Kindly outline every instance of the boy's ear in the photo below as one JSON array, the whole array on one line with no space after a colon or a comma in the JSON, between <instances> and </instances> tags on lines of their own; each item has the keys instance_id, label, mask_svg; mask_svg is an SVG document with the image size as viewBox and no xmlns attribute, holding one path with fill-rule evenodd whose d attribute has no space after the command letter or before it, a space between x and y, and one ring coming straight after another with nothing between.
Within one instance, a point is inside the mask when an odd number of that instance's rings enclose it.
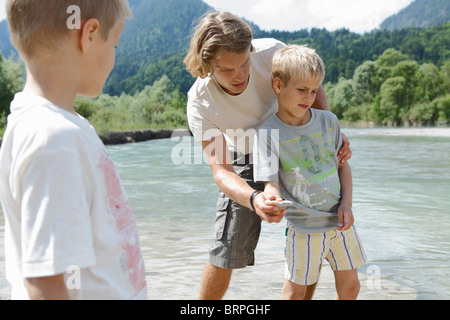
<instances>
[{"instance_id":1,"label":"boy's ear","mask_svg":"<svg viewBox=\"0 0 450 320\"><path fill-rule=\"evenodd\" d=\"M96 37L100 34L100 24L98 20L94 18L91 18L86 21L83 25L81 29L80 42L81 50L83 53L87 51L90 47L94 41Z\"/></svg>"},{"instance_id":2,"label":"boy's ear","mask_svg":"<svg viewBox=\"0 0 450 320\"><path fill-rule=\"evenodd\" d=\"M281 88L282 84L281 79L277 77L276 76L273 80L272 86L273 84L273 89L275 92L275 93L279 94L281 92Z\"/></svg>"}]
</instances>

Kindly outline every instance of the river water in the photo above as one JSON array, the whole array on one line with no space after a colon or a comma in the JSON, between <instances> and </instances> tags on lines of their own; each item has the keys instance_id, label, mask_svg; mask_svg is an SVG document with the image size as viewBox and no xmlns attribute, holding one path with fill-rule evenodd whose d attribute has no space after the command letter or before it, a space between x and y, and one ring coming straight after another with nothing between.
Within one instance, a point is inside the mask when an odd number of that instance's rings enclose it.
<instances>
[{"instance_id":1,"label":"river water","mask_svg":"<svg viewBox=\"0 0 450 320\"><path fill-rule=\"evenodd\" d=\"M359 270L361 285L360 299L450 299L450 128L400 129L378 128L344 128L343 132L350 138L353 156L350 162L353 174L355 222L370 262ZM202 159L201 150L190 136L107 147L117 166L137 219L146 266L150 300L166 299L173 300L197 299L204 265L214 232L215 203L218 191L208 166ZM225 299L279 299L283 282L284 240L285 222L274 225L263 223L261 238L256 253L256 266L235 271ZM325 264L314 299L334 299L333 274ZM4 253L0 252L0 299L9 299L9 287L4 278ZM0 216L0 245L3 246L4 221Z\"/></svg>"}]
</instances>

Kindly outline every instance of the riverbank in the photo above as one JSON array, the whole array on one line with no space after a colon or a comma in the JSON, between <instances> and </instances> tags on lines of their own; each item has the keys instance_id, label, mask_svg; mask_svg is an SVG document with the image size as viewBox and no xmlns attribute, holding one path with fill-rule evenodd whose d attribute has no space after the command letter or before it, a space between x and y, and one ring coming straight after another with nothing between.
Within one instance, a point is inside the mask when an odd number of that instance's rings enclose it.
<instances>
[{"instance_id":1,"label":"riverbank","mask_svg":"<svg viewBox=\"0 0 450 320\"><path fill-rule=\"evenodd\" d=\"M161 130L155 130L149 129L147 130L117 131L114 131L99 135L100 139L102 140L105 145L117 145L129 143L134 143L147 141L152 140L161 139L165 139L173 137L190 136L192 135L190 131L186 129L168 130L163 129Z\"/></svg>"},{"instance_id":2,"label":"riverbank","mask_svg":"<svg viewBox=\"0 0 450 320\"><path fill-rule=\"evenodd\" d=\"M168 130L164 129L158 130L150 129L146 130L114 131L99 135L105 145L116 145L141 142L159 139L165 139L173 137L192 136L192 133L187 129ZM392 127L386 126L378 127L374 125L355 123L354 124L344 123L343 126L343 130L346 128L367 128L367 131L358 134L363 135L411 136L447 137L450 137L450 127L418 127L414 126L396 127Z\"/></svg>"},{"instance_id":3,"label":"riverbank","mask_svg":"<svg viewBox=\"0 0 450 320\"><path fill-rule=\"evenodd\" d=\"M145 130L116 131L107 132L103 134L99 134L100 138L105 145L119 145L123 144L132 143L142 142L159 139L165 139L173 137L192 136L192 134L189 130L185 129L180 129L172 130L164 129L158 130L149 129ZM2 142L2 137L0 137L0 147Z\"/></svg>"}]
</instances>

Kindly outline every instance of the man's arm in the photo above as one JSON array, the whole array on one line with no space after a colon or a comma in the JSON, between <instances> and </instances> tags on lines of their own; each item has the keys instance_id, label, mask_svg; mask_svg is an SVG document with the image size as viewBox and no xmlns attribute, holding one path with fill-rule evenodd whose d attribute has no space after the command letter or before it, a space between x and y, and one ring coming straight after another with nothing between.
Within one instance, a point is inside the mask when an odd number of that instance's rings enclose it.
<instances>
[{"instance_id":1,"label":"man's arm","mask_svg":"<svg viewBox=\"0 0 450 320\"><path fill-rule=\"evenodd\" d=\"M30 300L70 300L65 283L63 274L54 276L37 278L29 278L25 279L25 284Z\"/></svg>"},{"instance_id":2,"label":"man's arm","mask_svg":"<svg viewBox=\"0 0 450 320\"><path fill-rule=\"evenodd\" d=\"M316 96L315 102L313 103L312 107L316 109L329 111L331 110L326 96L324 88L320 86ZM339 152L338 157L341 163L347 162L351 158L352 154L352 152L350 148L350 143L347 137L343 134L342 135L343 144L341 149Z\"/></svg>"},{"instance_id":3,"label":"man's arm","mask_svg":"<svg viewBox=\"0 0 450 320\"><path fill-rule=\"evenodd\" d=\"M209 141L203 141L202 146L206 158L211 168L214 179L220 190L226 194L231 199L246 207L251 209L250 198L252 194L255 190L249 186L249 184L236 174L233 167L231 157L226 144L224 136L223 135L214 138ZM268 214L268 213L281 210L278 207L268 206L265 203L266 200L275 200L276 196L264 192L257 195L254 199L253 203L257 215L261 217L261 219L271 223L277 223L281 221L283 217L279 215L275 216Z\"/></svg>"},{"instance_id":4,"label":"man's arm","mask_svg":"<svg viewBox=\"0 0 450 320\"><path fill-rule=\"evenodd\" d=\"M312 108L323 110L330 111L330 109L326 95L323 87L321 85L316 95L316 98L312 106Z\"/></svg>"}]
</instances>

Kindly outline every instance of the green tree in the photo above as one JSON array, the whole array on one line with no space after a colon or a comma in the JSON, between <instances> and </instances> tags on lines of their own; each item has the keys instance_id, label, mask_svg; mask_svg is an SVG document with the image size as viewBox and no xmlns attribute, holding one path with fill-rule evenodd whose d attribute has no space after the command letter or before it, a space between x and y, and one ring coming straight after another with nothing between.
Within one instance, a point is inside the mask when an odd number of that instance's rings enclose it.
<instances>
[{"instance_id":1,"label":"green tree","mask_svg":"<svg viewBox=\"0 0 450 320\"><path fill-rule=\"evenodd\" d=\"M380 111L379 117L382 121L387 122L393 122L397 124L401 122L401 111L404 105L405 98L406 94L406 82L405 78L401 77L395 77L393 78L389 78L385 81L381 87L380 92L381 99L379 113Z\"/></svg>"},{"instance_id":2,"label":"green tree","mask_svg":"<svg viewBox=\"0 0 450 320\"><path fill-rule=\"evenodd\" d=\"M332 90L331 97L330 95L329 100L331 110L338 118L342 119L343 115L348 108L353 104L353 80L348 80L342 77Z\"/></svg>"},{"instance_id":3,"label":"green tree","mask_svg":"<svg viewBox=\"0 0 450 320\"><path fill-rule=\"evenodd\" d=\"M438 112L438 121L442 122L443 123L450 123L450 94L447 93L445 96L442 96L437 98L432 102L436 104Z\"/></svg>"},{"instance_id":4,"label":"green tree","mask_svg":"<svg viewBox=\"0 0 450 320\"><path fill-rule=\"evenodd\" d=\"M358 103L373 101L374 97L378 93L380 85L377 78L377 74L376 63L372 61L366 61L356 69L353 78L353 86L355 101Z\"/></svg>"},{"instance_id":5,"label":"green tree","mask_svg":"<svg viewBox=\"0 0 450 320\"><path fill-rule=\"evenodd\" d=\"M418 77L419 66L416 61L409 60L400 61L391 71L392 77L403 77L405 80L405 89L403 105L405 108L409 108L413 105L415 101L417 96L416 91L419 82Z\"/></svg>"},{"instance_id":6,"label":"green tree","mask_svg":"<svg viewBox=\"0 0 450 320\"><path fill-rule=\"evenodd\" d=\"M444 84L442 79L438 68L432 63L427 63L420 66L419 70L418 79L419 77L417 92L419 96L419 100L424 101L432 101L444 92Z\"/></svg>"},{"instance_id":7,"label":"green tree","mask_svg":"<svg viewBox=\"0 0 450 320\"><path fill-rule=\"evenodd\" d=\"M399 51L392 48L388 48L390 49L385 50L382 55L377 58L376 62L377 74L380 80L380 83L382 83L387 79L391 77L393 68L399 64L400 62L408 59L408 57Z\"/></svg>"},{"instance_id":8,"label":"green tree","mask_svg":"<svg viewBox=\"0 0 450 320\"><path fill-rule=\"evenodd\" d=\"M22 63L18 61L13 56L6 60L0 53L0 114L6 115L9 114L9 107L12 100L16 92L22 91L24 84L24 68Z\"/></svg>"},{"instance_id":9,"label":"green tree","mask_svg":"<svg viewBox=\"0 0 450 320\"><path fill-rule=\"evenodd\" d=\"M448 93L450 92L450 60L447 60L442 66L440 71L440 75L443 82L443 92Z\"/></svg>"}]
</instances>

